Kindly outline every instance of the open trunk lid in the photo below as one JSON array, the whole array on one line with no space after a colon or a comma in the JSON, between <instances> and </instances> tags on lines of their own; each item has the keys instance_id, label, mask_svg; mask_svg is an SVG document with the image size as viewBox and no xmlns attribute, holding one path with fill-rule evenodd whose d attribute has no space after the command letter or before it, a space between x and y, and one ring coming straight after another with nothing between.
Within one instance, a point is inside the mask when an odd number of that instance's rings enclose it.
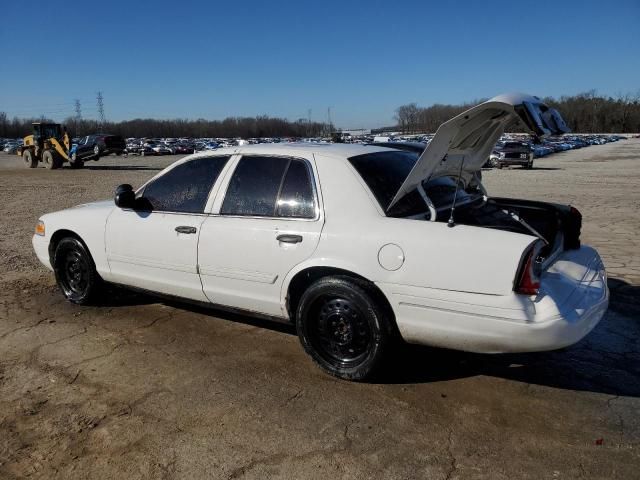
<instances>
[{"instance_id":1,"label":"open trunk lid","mask_svg":"<svg viewBox=\"0 0 640 480\"><path fill-rule=\"evenodd\" d=\"M460 176L465 185L480 171L495 145L508 126L518 120L536 137L562 134L570 131L559 113L546 105L537 97L519 93L514 93L497 96L464 112L442 124L429 144L422 154L388 206L387 210L426 180L443 176Z\"/></svg>"}]
</instances>

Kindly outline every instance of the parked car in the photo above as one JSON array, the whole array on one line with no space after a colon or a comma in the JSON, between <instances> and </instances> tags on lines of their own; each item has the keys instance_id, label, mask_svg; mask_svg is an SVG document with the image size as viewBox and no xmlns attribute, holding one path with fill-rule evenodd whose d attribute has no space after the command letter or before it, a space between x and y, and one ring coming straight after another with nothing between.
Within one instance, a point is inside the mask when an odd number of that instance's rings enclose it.
<instances>
[{"instance_id":1,"label":"parked car","mask_svg":"<svg viewBox=\"0 0 640 480\"><path fill-rule=\"evenodd\" d=\"M112 199L41 216L32 242L38 259L53 271L63 295L74 304L90 304L101 292L106 281L202 303L243 310L294 324L305 351L326 371L344 379L363 380L376 372L395 334L407 342L477 352L525 352L557 349L577 342L595 327L608 307L606 273L597 251L580 243L581 215L573 206L489 196L477 175L489 150L507 126L518 118L538 136L567 131L560 115L542 104L538 98L518 94L496 97L444 123L423 154L376 146L311 144L251 145L190 155L173 164L134 191L130 185L120 185Z\"/></svg>"},{"instance_id":2,"label":"parked car","mask_svg":"<svg viewBox=\"0 0 640 480\"><path fill-rule=\"evenodd\" d=\"M494 168L502 168L506 166L518 165L528 169L531 169L533 165L534 155L532 147L528 142L512 141L505 141L497 144L489 158L489 165Z\"/></svg>"},{"instance_id":3,"label":"parked car","mask_svg":"<svg viewBox=\"0 0 640 480\"><path fill-rule=\"evenodd\" d=\"M144 156L156 156L160 154L151 146L145 144L140 147L138 151L139 155Z\"/></svg>"},{"instance_id":4,"label":"parked car","mask_svg":"<svg viewBox=\"0 0 640 480\"><path fill-rule=\"evenodd\" d=\"M19 146L17 143L5 143L3 149L4 152L7 153L11 154L16 153Z\"/></svg>"},{"instance_id":5,"label":"parked car","mask_svg":"<svg viewBox=\"0 0 640 480\"><path fill-rule=\"evenodd\" d=\"M169 155L173 154L173 152L170 148L165 145L161 144L157 144L151 147L151 148L156 154L161 155Z\"/></svg>"},{"instance_id":6,"label":"parked car","mask_svg":"<svg viewBox=\"0 0 640 480\"><path fill-rule=\"evenodd\" d=\"M174 155L175 154L191 154L195 151L193 146L185 144L177 144L173 150Z\"/></svg>"}]
</instances>

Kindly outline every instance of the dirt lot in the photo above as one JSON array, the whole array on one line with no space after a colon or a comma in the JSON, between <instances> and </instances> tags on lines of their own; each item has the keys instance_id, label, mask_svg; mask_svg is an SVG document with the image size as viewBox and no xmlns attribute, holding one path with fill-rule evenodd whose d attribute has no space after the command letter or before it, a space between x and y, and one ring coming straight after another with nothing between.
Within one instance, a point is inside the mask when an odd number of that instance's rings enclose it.
<instances>
[{"instance_id":1,"label":"dirt lot","mask_svg":"<svg viewBox=\"0 0 640 480\"><path fill-rule=\"evenodd\" d=\"M138 295L122 294L106 307L81 308L64 302L50 274L36 262L29 240L39 214L110 196L119 183L139 184L176 158L105 158L83 170L27 170L15 156L0 155L0 478L305 478L532 478L638 478L640 467L640 234L640 140L631 140L554 155L536 162L534 171L513 169L484 172L489 193L572 203L584 214L583 240L598 247L609 270L613 301L608 315L588 338L572 348L552 353L489 356L407 347L394 358L380 384L354 384L336 380L320 372L304 354L292 329L249 318L166 303Z\"/></svg>"}]
</instances>

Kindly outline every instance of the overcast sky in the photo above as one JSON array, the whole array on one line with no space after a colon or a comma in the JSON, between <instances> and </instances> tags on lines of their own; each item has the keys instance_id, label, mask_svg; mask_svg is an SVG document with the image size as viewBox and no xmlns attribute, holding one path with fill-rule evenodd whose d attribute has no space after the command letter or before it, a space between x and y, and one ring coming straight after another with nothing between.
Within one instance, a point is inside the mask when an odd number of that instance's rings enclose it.
<instances>
[{"instance_id":1,"label":"overcast sky","mask_svg":"<svg viewBox=\"0 0 640 480\"><path fill-rule=\"evenodd\" d=\"M313 120L325 121L330 106L335 125L344 128L367 128L392 124L394 111L401 104L459 103L511 91L522 91L539 96L573 94L592 89L609 95L640 91L640 0L524 2L458 1L315 1L153 1L4 2L0 32L0 111L23 117L44 115L59 121L73 114L73 99L80 99L84 118L96 118L96 91L103 91L107 120L121 120L139 117L220 119L229 116L252 116L265 114L294 120L311 114Z\"/></svg>"}]
</instances>

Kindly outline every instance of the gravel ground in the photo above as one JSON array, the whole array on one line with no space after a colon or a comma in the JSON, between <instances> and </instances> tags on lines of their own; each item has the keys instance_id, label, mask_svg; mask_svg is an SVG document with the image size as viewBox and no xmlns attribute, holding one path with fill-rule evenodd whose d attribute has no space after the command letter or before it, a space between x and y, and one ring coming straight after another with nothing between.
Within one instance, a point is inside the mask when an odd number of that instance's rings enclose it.
<instances>
[{"instance_id":1,"label":"gravel ground","mask_svg":"<svg viewBox=\"0 0 640 480\"><path fill-rule=\"evenodd\" d=\"M178 157L108 157L81 170L27 170L16 156L0 155L0 478L309 478L532 478L637 478L640 470L640 252L640 140L630 140L553 155L536 161L534 170L508 169L483 173L490 194L548 200L574 204L584 215L583 241L599 248L608 269L612 294L611 311L588 338L569 349L541 354L484 356L406 346L391 360L380 384L356 384L339 381L320 372L304 354L292 329L246 317L164 302L144 296L122 293L108 306L87 308L64 303L50 273L38 264L29 244L34 224L43 213L110 196L120 182L138 185Z\"/></svg>"}]
</instances>

